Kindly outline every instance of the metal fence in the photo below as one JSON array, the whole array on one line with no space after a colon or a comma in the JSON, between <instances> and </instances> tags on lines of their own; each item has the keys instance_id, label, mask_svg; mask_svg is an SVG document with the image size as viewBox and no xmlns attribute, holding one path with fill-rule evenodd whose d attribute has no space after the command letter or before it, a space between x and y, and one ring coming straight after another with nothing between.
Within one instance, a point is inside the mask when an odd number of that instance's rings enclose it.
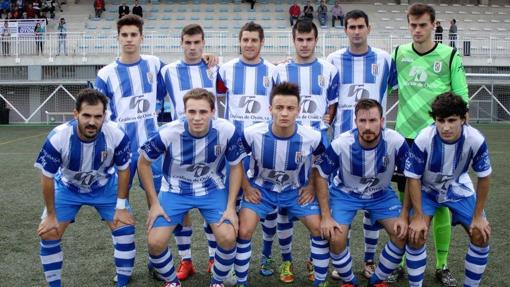
<instances>
[{"instance_id":1,"label":"metal fence","mask_svg":"<svg viewBox=\"0 0 510 287\"><path fill-rule=\"evenodd\" d=\"M2 45L2 54L19 58L26 56L40 55L46 57L52 57L58 55L80 56L85 57L99 55L119 56L119 47L117 41L116 34L108 33L91 34L84 32L62 34L56 33L47 33L39 37L31 34L20 34L16 37L5 38L1 39ZM486 34L465 34L460 36L454 42L462 54L489 58L510 56L510 39L509 35ZM166 34L148 31L144 36L142 47L142 53L159 55L170 54L181 54L180 39L180 34ZM239 53L238 36L237 32L225 31L206 31L206 51L222 56L236 55ZM292 35L290 31L266 31L263 54L276 55L292 55L294 51L292 40ZM323 57L340 48L347 46L348 41L343 31L332 31L320 32L316 52L318 56ZM380 48L390 52L397 46L412 41L408 34L378 34L370 36L369 41L372 46ZM443 42L450 45L450 40L445 38Z\"/></svg>"}]
</instances>

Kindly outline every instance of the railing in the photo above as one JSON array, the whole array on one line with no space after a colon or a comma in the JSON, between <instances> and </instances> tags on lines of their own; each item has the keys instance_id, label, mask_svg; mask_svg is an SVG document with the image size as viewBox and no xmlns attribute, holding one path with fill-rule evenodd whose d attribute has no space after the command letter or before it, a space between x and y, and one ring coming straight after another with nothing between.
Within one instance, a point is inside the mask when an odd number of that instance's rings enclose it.
<instances>
[{"instance_id":1,"label":"railing","mask_svg":"<svg viewBox=\"0 0 510 287\"><path fill-rule=\"evenodd\" d=\"M115 34L90 34L83 32L73 33L62 35L58 33L47 33L40 37L30 34L20 34L16 37L4 38L0 40L3 55L19 58L27 56L41 56L51 58L58 55L62 56L66 55L86 57L102 55L107 56L118 56L120 51ZM467 35L460 35L455 42L460 52L465 55L484 57L491 59L495 57L510 57L510 38L500 35L491 34L485 35ZM166 54L178 54L182 53L180 45L180 34L164 34L149 31L145 33L142 45L142 53L159 55ZM238 36L237 32L225 31L206 31L206 51L222 56L235 55L239 54ZM265 43L262 53L272 55L292 55L294 51L291 31L265 31ZM319 40L316 50L317 55L323 57L340 48L347 46L348 41L343 31L327 31L319 33ZM390 52L398 45L410 42L412 38L408 35L379 34L368 37L370 45ZM450 44L450 40L444 36L443 43ZM470 42L468 46L464 43Z\"/></svg>"}]
</instances>

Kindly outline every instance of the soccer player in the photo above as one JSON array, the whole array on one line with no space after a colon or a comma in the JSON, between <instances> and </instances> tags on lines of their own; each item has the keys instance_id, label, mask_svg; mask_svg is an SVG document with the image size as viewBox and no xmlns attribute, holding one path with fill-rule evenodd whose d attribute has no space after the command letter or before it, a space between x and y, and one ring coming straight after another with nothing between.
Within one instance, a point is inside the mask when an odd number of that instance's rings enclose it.
<instances>
[{"instance_id":1,"label":"soccer player","mask_svg":"<svg viewBox=\"0 0 510 287\"><path fill-rule=\"evenodd\" d=\"M45 209L37 232L40 237L40 256L46 280L51 287L61 286L61 277L63 261L63 252L61 248L61 239L67 227L73 222L81 206L86 205L93 206L111 230L114 249L114 259L116 267L117 286L126 286L131 278L135 256L135 223L129 209L128 198L130 151L129 139L115 123L105 121L106 115L107 98L96 90L84 89L77 96L73 120L56 127L48 136L35 163L42 173L41 185L45 204Z\"/></svg>"},{"instance_id":2,"label":"soccer player","mask_svg":"<svg viewBox=\"0 0 510 287\"><path fill-rule=\"evenodd\" d=\"M269 97L273 83L273 77L275 66L261 58L260 53L264 43L264 30L260 25L253 22L248 22L241 29L239 33L239 41L241 53L240 57L232 60L224 64L220 67L219 78L226 88L226 100L225 118L231 121L235 124L239 131L256 123L261 122L269 121L271 118L269 111ZM276 223L277 215L274 213L266 217L263 221L263 244L261 262L261 266L269 266L271 256L272 238L276 231ZM268 276L274 272L270 267L261 269L261 275ZM236 261L235 268L237 273L242 273L247 271L238 269L240 263ZM249 159L245 158L244 162L245 172L249 169ZM249 188L249 181L243 180L243 187ZM246 197L250 198L255 195L249 193L253 189L248 189Z\"/></svg>"},{"instance_id":3,"label":"soccer player","mask_svg":"<svg viewBox=\"0 0 510 287\"><path fill-rule=\"evenodd\" d=\"M234 264L236 245L236 236L238 228L235 204L238 191L231 191L240 188L242 173L241 161L245 154L240 137L233 124L223 119L215 119L215 96L205 89L197 88L186 93L184 97L185 118L179 119L163 126L158 133L142 146L138 166L143 183L146 188L147 197L150 208L147 221L148 235L149 260L160 278L165 281L165 287L173 287L180 286L173 264L171 252L168 247L168 241L171 233L176 226L183 223L183 218L192 208L197 208L212 229L217 241L217 245L210 286L223 286L223 282ZM163 156L163 177L161 191L157 195L152 179L151 162ZM230 177L230 192L225 191L224 167L227 161L232 165Z\"/></svg>"},{"instance_id":4,"label":"soccer player","mask_svg":"<svg viewBox=\"0 0 510 287\"><path fill-rule=\"evenodd\" d=\"M143 39L143 21L138 15L128 14L117 21L118 40L121 50L120 57L114 62L99 70L96 80L96 88L108 97L108 119L117 122L130 138L132 155L130 170L130 187L137 168L138 148L157 132L157 102L163 100L165 92L162 86L160 70L164 65L159 58L149 55L141 55L140 50ZM154 182L158 191L161 180L161 162L155 162L153 166Z\"/></svg>"},{"instance_id":5,"label":"soccer player","mask_svg":"<svg viewBox=\"0 0 510 287\"><path fill-rule=\"evenodd\" d=\"M359 100L370 98L378 101L382 107L383 115L386 111L388 89L396 89L397 83L395 65L388 53L380 49L369 46L368 39L371 29L368 16L363 10L351 10L345 16L344 31L348 38L349 46L336 51L327 57L327 61L336 66L339 72L339 90L338 101L333 126L333 138L355 127L354 107ZM379 234L379 228L371 224L370 215L365 211L363 221L363 229L365 245L363 274L367 279L371 277L376 268L374 260ZM332 274L332 278L339 278L335 269Z\"/></svg>"},{"instance_id":6,"label":"soccer player","mask_svg":"<svg viewBox=\"0 0 510 287\"><path fill-rule=\"evenodd\" d=\"M286 81L296 84L300 87L300 113L297 120L302 125L309 126L321 131L326 142L324 143L327 147L327 131L330 122L334 115L338 89L338 72L336 67L322 59L318 59L315 54L315 49L318 42L318 31L316 26L312 21L304 20L298 20L293 27L292 32L295 50L295 58L288 62L278 65L275 77L275 83ZM292 271L292 243L293 227L292 220L289 220L285 210L274 211L278 213L278 235L282 256L282 265L280 268L280 280L286 283L290 283L294 281L294 275ZM310 260L307 261L308 276L309 280L313 281L314 271ZM312 192L309 196L314 197L312 188L306 191Z\"/></svg>"},{"instance_id":7,"label":"soccer player","mask_svg":"<svg viewBox=\"0 0 510 287\"><path fill-rule=\"evenodd\" d=\"M403 171L408 150L408 146L403 137L393 130L384 128L384 119L382 106L375 99L362 99L357 102L354 113L356 128L341 134L334 140L323 155L317 159L315 165L323 178L317 181L317 188L328 190L327 180L332 177L329 189L330 199L330 207L322 208L322 235L329 239L333 265L343 281L342 287L352 287L360 285L352 270L352 259L347 243L350 226L358 210L368 211L372 225L379 224L383 226L389 235L390 240L386 245L381 255L378 266L369 281L369 286L387 286L383 282L399 264L403 255L406 240L408 203L406 201L403 208L391 186L391 179L395 169Z\"/></svg>"},{"instance_id":8,"label":"soccer player","mask_svg":"<svg viewBox=\"0 0 510 287\"><path fill-rule=\"evenodd\" d=\"M182 29L181 36L181 46L185 55L182 60L178 60L163 67L161 72L166 90L169 95L175 114L173 118L175 120L184 116L184 112L183 96L190 90L194 88L203 88L216 94L217 90L216 87L218 71L218 66L209 67L203 58L203 52L205 44L204 36L204 32L201 26L197 24L189 24ZM178 280L185 280L196 272L192 262L191 249L191 245L192 229L189 215L184 218L183 225L179 225L175 228L174 233L181 261L177 273ZM216 245L214 235L210 227L204 221L204 229L208 242L208 246L209 258L207 271L210 273L213 264Z\"/></svg>"},{"instance_id":9,"label":"soccer player","mask_svg":"<svg viewBox=\"0 0 510 287\"><path fill-rule=\"evenodd\" d=\"M408 189L412 202L413 210L410 222L406 250L406 261L409 277L409 287L422 286L426 264L426 253L425 244L431 219L439 207L445 207L452 211L452 224L462 224L468 235L470 242L465 259L465 269L464 286L479 286L480 282L488 261L491 228L483 210L486 202L489 190L489 176L492 172L486 140L480 132L466 123L467 105L463 98L449 92L438 96L432 104L430 115L434 120L434 124L423 129L417 136L411 149L406 163L405 174L408 179ZM475 189L471 180L468 171L470 164L478 179Z\"/></svg>"},{"instance_id":10,"label":"soccer player","mask_svg":"<svg viewBox=\"0 0 510 287\"><path fill-rule=\"evenodd\" d=\"M438 95L450 91L462 97L465 102L469 102L467 83L461 57L456 49L440 43L435 43L433 37L434 33L435 11L431 6L419 3L409 6L407 17L409 29L412 35L412 43L405 44L396 48L392 55L395 62L398 75L398 96L399 102L396 123L396 130L407 139L410 146L418 133L433 122L428 113L432 102ZM456 280L448 268L447 259L451 236L451 214L447 208L439 208L433 219L433 233L436 250L436 277L444 286L456 286ZM399 191L403 192L404 180L402 180L399 187Z\"/></svg>"},{"instance_id":11,"label":"soccer player","mask_svg":"<svg viewBox=\"0 0 510 287\"><path fill-rule=\"evenodd\" d=\"M312 243L312 257L315 270L315 277L314 286L327 286L325 281L329 262L328 245L327 241L320 236L320 208L328 204L324 199L326 194L317 194L318 200L303 195L310 193L304 189L313 189L313 182L310 178L312 156L319 156L325 149L321 133L313 128L301 125L296 122L300 109L300 95L298 86L287 82L283 82L273 87L270 97L270 112L272 116L272 121L259 123L246 128L243 133L243 144L246 152L251 152L249 187L243 186L244 195L241 204L239 219L240 224L237 245L236 264L240 265L237 270L237 286L247 286L249 263L251 256L251 239L259 220L278 208L286 208L289 216L299 218L309 230ZM254 194L249 198L247 194Z\"/></svg>"}]
</instances>

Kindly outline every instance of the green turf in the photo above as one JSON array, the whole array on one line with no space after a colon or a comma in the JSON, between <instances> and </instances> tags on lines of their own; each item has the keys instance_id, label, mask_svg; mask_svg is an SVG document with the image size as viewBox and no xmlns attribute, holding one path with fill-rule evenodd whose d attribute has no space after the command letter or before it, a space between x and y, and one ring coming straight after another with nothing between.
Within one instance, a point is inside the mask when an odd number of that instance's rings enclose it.
<instances>
[{"instance_id":1,"label":"green turf","mask_svg":"<svg viewBox=\"0 0 510 287\"><path fill-rule=\"evenodd\" d=\"M33 162L46 135L51 128L47 127L28 126L24 127L0 126L0 286L45 286L44 278L38 255L39 243L36 230L43 207L42 197L39 185L40 173L33 166ZM64 260L63 281L64 286L114 286L112 281L114 269L112 256L113 252L110 233L105 224L101 223L97 214L92 208L84 207L77 216L77 222L69 227L63 239ZM510 200L509 190L510 182L510 125L477 125L488 139L493 169L491 189L486 211L492 226L493 236L491 242L492 250L487 269L482 286L507 286L505 275L507 272L505 263L510 251L510 227L505 211ZM306 280L304 261L309 254L308 234L301 224L296 224L293 253L297 281L291 285L279 283L276 276L265 278L258 275L258 258L260 250L261 235L259 230L254 238L254 249L250 274L250 286L305 286L310 285ZM150 279L147 274L146 235L144 225L146 217L146 204L142 189L134 188L131 192L131 202L137 222L137 233L136 237L137 251L136 265L131 286L160 286L161 283ZM195 211L192 218L196 227L193 237L192 253L198 269L198 274L188 281L184 282L182 286L206 286L210 277L205 271L207 259L207 249L199 215ZM460 283L463 279L463 263L468 241L463 229L457 226L454 230L449 265ZM363 244L361 224L361 216L357 216L351 240L355 270L359 271L361 267ZM440 286L433 281L434 254L433 247L429 245L429 259L427 267L425 283L429 286ZM407 282L402 280L392 286L407 286ZM276 241L273 250L275 254L279 253ZM174 241L171 239L174 255L176 254ZM387 238L384 234L379 241L384 242ZM275 256L277 263L280 263L279 256ZM383 247L380 243L378 251Z\"/></svg>"}]
</instances>

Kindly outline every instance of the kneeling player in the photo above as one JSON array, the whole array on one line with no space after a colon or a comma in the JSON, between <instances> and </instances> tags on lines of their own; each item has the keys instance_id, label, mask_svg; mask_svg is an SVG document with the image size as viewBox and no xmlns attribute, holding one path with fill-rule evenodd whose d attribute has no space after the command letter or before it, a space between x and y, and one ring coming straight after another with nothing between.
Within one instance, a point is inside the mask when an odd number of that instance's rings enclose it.
<instances>
[{"instance_id":1,"label":"kneeling player","mask_svg":"<svg viewBox=\"0 0 510 287\"><path fill-rule=\"evenodd\" d=\"M432 109L430 114L436 123L420 131L410 151L405 170L405 174L408 179L409 191L413 208L409 229L408 245L406 249L406 262L408 270L410 286L422 286L426 264L426 253L425 244L430 222L438 207L448 207L452 213L452 224L462 224L471 240L465 259L465 273L464 286L479 286L483 274L488 260L489 249L490 227L483 210L489 190L489 176L492 170L490 163L487 145L485 139L478 130L466 124L467 105L462 98L450 93L446 93L436 98L432 104ZM468 173L470 164L478 178L476 193Z\"/></svg>"},{"instance_id":2,"label":"kneeling player","mask_svg":"<svg viewBox=\"0 0 510 287\"><path fill-rule=\"evenodd\" d=\"M78 94L74 114L75 119L57 127L50 133L45 142L35 164L42 172L42 186L46 209L37 233L41 237L40 254L46 280L50 286L61 286L61 273L63 262L63 253L61 249L61 239L66 229L74 219L82 205L89 205L95 208L111 229L114 248L114 256L116 268L117 286L126 286L132 274L135 256L134 221L127 205L129 179L130 147L129 139L114 122L104 122L107 103L107 98L96 90L84 89Z\"/></svg>"},{"instance_id":3,"label":"kneeling player","mask_svg":"<svg viewBox=\"0 0 510 287\"><path fill-rule=\"evenodd\" d=\"M312 257L315 268L315 277L314 286L324 286L326 277L329 258L327 241L320 237L320 209L317 200L307 201L302 195L306 189L313 188L313 181L309 175L311 168L312 155L320 155L324 150L321 133L310 127L301 126L295 122L299 112L300 102L299 89L296 85L284 82L273 87L269 100L270 105L269 110L272 116L272 121L255 124L246 128L243 133L243 144L247 153L251 152L250 186L253 190L250 194L256 194L256 198L249 199L245 196L241 203L239 236L237 244L236 267L236 274L238 278L238 286L246 286L251 254L251 239L259 220L264 218L271 212L277 208L286 208L290 217L294 216L300 219L310 231L312 242ZM319 200L326 195L317 194Z\"/></svg>"},{"instance_id":4,"label":"kneeling player","mask_svg":"<svg viewBox=\"0 0 510 287\"><path fill-rule=\"evenodd\" d=\"M168 241L171 233L177 225L183 223L183 218L192 208L197 208L212 229L217 241L217 247L210 286L221 286L234 262L237 230L238 226L235 208L235 201L241 182L242 167L240 162L245 155L238 135L233 124L223 119L214 119L215 112L214 95L205 89L198 88L189 91L184 97L185 118L179 119L162 127L159 132L141 147L143 157L139 158L138 166L144 186L149 187L146 189L150 208L148 219L148 237L149 259L161 279L166 280L165 286L180 286L173 264L171 252L168 248ZM161 192L157 195L152 181L151 162L163 155L163 178ZM235 193L225 191L223 171L226 159L232 166L230 171L237 176L230 176L230 190L237 189Z\"/></svg>"},{"instance_id":5,"label":"kneeling player","mask_svg":"<svg viewBox=\"0 0 510 287\"><path fill-rule=\"evenodd\" d=\"M398 170L403 170L408 149L405 139L396 132L389 129L384 129L384 120L381 106L376 100L368 99L362 99L355 105L355 120L356 128L342 134L333 141L325 153L317 159L315 165L323 178L317 180L318 190L327 190L327 180L332 175L332 182L330 188L330 207L322 210L323 215L321 224L322 234L329 239L333 265L344 282L343 286L358 286L358 281L352 271L352 259L347 244L349 227L358 210L365 210L369 212L372 224L379 223L385 228L389 235L390 239L382 252L378 266L370 279L369 286L387 286L383 281L399 264L404 253L407 225L407 202L404 202L404 207L401 212L401 204L391 186L391 179L396 166Z\"/></svg>"}]
</instances>

